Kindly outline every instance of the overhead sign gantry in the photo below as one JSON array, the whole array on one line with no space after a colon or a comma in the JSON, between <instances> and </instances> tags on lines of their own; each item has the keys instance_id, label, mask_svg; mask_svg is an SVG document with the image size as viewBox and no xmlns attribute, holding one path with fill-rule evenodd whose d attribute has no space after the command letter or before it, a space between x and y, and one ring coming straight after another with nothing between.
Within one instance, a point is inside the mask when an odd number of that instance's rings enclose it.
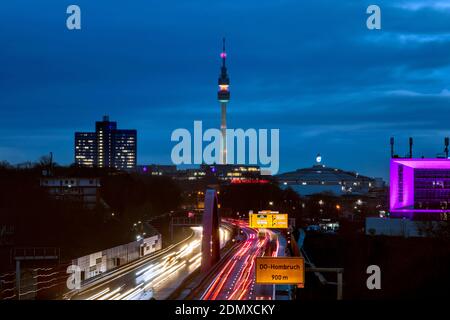
<instances>
[{"instance_id":1,"label":"overhead sign gantry","mask_svg":"<svg viewBox=\"0 0 450 320\"><path fill-rule=\"evenodd\" d=\"M277 211L263 210L265 211L260 211L256 214L252 213L249 214L249 223L250 227L255 228L265 228L284 229L288 229L288 214L284 214Z\"/></svg>"}]
</instances>

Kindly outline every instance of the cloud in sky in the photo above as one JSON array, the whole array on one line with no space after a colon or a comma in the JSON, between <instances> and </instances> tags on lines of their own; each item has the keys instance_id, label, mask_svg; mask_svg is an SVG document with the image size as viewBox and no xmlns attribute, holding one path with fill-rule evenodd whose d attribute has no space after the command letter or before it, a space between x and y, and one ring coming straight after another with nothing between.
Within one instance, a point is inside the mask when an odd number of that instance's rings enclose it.
<instances>
[{"instance_id":1,"label":"cloud in sky","mask_svg":"<svg viewBox=\"0 0 450 320\"><path fill-rule=\"evenodd\" d=\"M123 128L137 128L139 141L138 162L170 162L170 133L178 127L191 127L194 120L202 120L210 127L219 125L220 111L216 98L221 36L227 37L232 96L228 111L228 124L235 128L281 128L281 171L312 165L316 153L322 153L326 164L354 170L369 175L387 177L390 135L406 141L408 136L417 136L416 148L430 157L440 152L450 113L450 11L445 2L409 1L378 1L382 11L382 30L370 31L366 28L366 9L370 2L358 0L339 2L329 0L309 1L246 1L238 5L233 2L201 0L193 1L77 1L82 10L82 31L69 31L65 28L66 4L47 0L36 2L18 0L3 4L0 14L1 43L0 60L4 62L0 77L0 158L14 162L36 159L42 154L53 150L58 163L70 163L73 159L73 131L92 130L95 120L108 113Z\"/></svg>"},{"instance_id":2,"label":"cloud in sky","mask_svg":"<svg viewBox=\"0 0 450 320\"><path fill-rule=\"evenodd\" d=\"M450 97L450 91L446 89L444 89L439 93L424 93L406 90L395 90L388 93L394 95L399 96L418 97Z\"/></svg>"},{"instance_id":3,"label":"cloud in sky","mask_svg":"<svg viewBox=\"0 0 450 320\"><path fill-rule=\"evenodd\" d=\"M397 5L399 6L397 7L408 10L417 11L425 9L429 9L447 11L447 13L450 9L450 3L447 1L403 1Z\"/></svg>"}]
</instances>

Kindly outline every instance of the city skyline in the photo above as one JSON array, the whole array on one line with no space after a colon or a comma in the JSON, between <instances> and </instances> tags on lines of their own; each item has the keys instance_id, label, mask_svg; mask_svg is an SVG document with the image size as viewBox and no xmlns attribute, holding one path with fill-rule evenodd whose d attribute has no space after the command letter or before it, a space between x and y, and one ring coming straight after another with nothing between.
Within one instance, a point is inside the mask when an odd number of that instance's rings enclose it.
<instances>
[{"instance_id":1,"label":"city skyline","mask_svg":"<svg viewBox=\"0 0 450 320\"><path fill-rule=\"evenodd\" d=\"M343 1L253 0L237 3L224 0L168 1L155 0L115 1L77 0L73 2L17 0L3 3L0 12L0 134L0 301L18 310L28 309L37 315L40 301L64 301L67 311L75 301L111 301L111 308L122 300L147 301L144 314L154 318L218 318L238 316L284 318L307 312L332 319L340 308L317 309L318 305L336 300L336 305L351 302L395 303L405 315L405 301L419 301L429 315L437 301L448 298L450 258L450 94L450 0L351 0ZM36 299L31 308L17 308L18 302Z\"/></svg>"},{"instance_id":2,"label":"city skyline","mask_svg":"<svg viewBox=\"0 0 450 320\"><path fill-rule=\"evenodd\" d=\"M47 1L23 6L18 2L5 4L9 16L0 14L0 25L10 31L0 36L4 49L0 54L3 61L7 61L0 79L0 103L2 107L0 151L0 159L15 163L35 160L52 150L56 162L65 165L73 162L73 132L88 130L95 119L107 114L127 127L137 128L139 144L138 163L170 163L170 133L176 128L189 127L193 120L202 120L209 127L220 127L220 111L217 105L217 69L220 65L221 39L227 37L228 68L233 77L233 98L228 107L227 124L233 128L280 128L280 173L311 166L317 153L323 154L325 165L357 171L366 175L387 178L389 171L389 136L396 136L396 154L407 155L409 135L415 138L415 156L433 157L444 150L443 140L449 133L444 119L449 116L450 42L449 12L444 3L419 1L379 1L383 17L381 30L370 31L365 27L367 2L352 1L337 6L330 1L302 4L287 0L280 5L262 1L243 4L237 9L223 1L207 5L203 1L188 6L181 3L171 6L139 1L124 8L117 4L102 5L79 0L83 18L83 29L72 33L65 28L65 11ZM21 19L31 20L37 27L32 30L21 29ZM23 52L34 57L29 60ZM425 58L432 53L433 59Z\"/></svg>"}]
</instances>

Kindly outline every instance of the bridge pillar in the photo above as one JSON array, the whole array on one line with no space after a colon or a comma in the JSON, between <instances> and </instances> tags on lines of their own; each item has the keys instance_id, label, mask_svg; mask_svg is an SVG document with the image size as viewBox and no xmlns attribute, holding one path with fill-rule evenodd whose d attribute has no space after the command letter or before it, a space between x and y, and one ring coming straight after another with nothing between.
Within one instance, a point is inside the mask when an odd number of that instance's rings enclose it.
<instances>
[{"instance_id":1,"label":"bridge pillar","mask_svg":"<svg viewBox=\"0 0 450 320\"><path fill-rule=\"evenodd\" d=\"M218 202L216 190L212 189L207 189L205 196L205 207L203 215L203 220L202 222L203 226L202 249L202 263L201 267L202 271L208 271L220 258L220 240L219 225Z\"/></svg>"}]
</instances>

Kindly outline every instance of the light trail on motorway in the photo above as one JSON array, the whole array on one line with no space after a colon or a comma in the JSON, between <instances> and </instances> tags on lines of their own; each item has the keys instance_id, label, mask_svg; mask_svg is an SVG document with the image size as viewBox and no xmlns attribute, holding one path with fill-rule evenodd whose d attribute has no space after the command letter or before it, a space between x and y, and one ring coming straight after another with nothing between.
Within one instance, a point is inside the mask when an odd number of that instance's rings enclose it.
<instances>
[{"instance_id":1,"label":"light trail on motorway","mask_svg":"<svg viewBox=\"0 0 450 320\"><path fill-rule=\"evenodd\" d=\"M249 228L245 223L238 223L246 237L246 239L240 247L218 272L209 286L203 294L201 300L251 300L256 298L255 285L255 261L257 256L261 256L265 254L265 250L274 234L271 230L261 231L259 237L257 229ZM276 256L278 252L278 239L276 249L272 255Z\"/></svg>"},{"instance_id":2,"label":"light trail on motorway","mask_svg":"<svg viewBox=\"0 0 450 320\"><path fill-rule=\"evenodd\" d=\"M125 271L118 270L118 275L103 281L100 279L92 286L83 291L83 287L80 293L76 293L69 298L73 299L96 300L144 300L153 298L158 299L165 299L176 289L187 276L201 266L201 241L202 227L193 227L194 235L190 240L171 247L162 254L157 254L155 258L151 258L144 263L131 264ZM228 229L220 228L220 236L222 245L229 240L230 236Z\"/></svg>"}]
</instances>

